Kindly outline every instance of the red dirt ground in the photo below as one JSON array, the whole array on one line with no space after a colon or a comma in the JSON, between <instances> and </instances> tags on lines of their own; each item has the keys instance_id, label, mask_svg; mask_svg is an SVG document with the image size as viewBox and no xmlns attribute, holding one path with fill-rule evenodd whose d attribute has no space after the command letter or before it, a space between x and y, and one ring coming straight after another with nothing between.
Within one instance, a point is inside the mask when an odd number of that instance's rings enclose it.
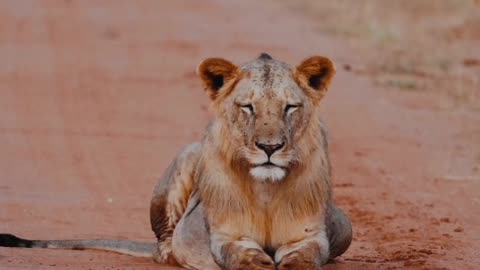
<instances>
[{"instance_id":1,"label":"red dirt ground","mask_svg":"<svg viewBox=\"0 0 480 270\"><path fill-rule=\"evenodd\" d=\"M254 1L169 1L80 1L11 1L0 3L0 232L10 232L26 238L42 239L83 238L119 238L154 241L148 215L150 195L159 176L181 146L200 138L209 118L208 101L194 72L196 65L204 58L218 55L240 63L250 60L263 51L295 65L311 54L326 54L337 62L338 75L324 102L324 118L330 129L335 177L335 200L351 217L354 227L354 242L348 251L327 269L480 269L480 112L458 108L440 109L446 97L432 92L423 93L386 90L372 83L371 75L352 72L340 67L362 63L359 54L339 39L323 35L313 28L312 19L271 3L253 5ZM78 251L0 248L0 269L168 269L149 260L97 251Z\"/></svg>"}]
</instances>

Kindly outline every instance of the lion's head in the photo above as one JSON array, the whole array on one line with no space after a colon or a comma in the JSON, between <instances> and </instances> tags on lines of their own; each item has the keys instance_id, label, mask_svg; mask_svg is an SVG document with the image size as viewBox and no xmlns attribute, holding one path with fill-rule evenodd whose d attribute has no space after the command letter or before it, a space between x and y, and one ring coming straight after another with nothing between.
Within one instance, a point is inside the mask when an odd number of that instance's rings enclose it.
<instances>
[{"instance_id":1,"label":"lion's head","mask_svg":"<svg viewBox=\"0 0 480 270\"><path fill-rule=\"evenodd\" d=\"M212 100L214 111L216 116L213 124L213 128L217 135L217 148L233 166L240 166L241 171L248 171L253 178L261 181L265 180L280 181L303 162L321 143L312 141L321 137L314 132L319 132L316 114L320 101L325 94L335 73L334 65L328 58L320 56L310 57L294 68L263 53L258 58L239 67L229 61L218 58L205 59L199 66L197 71L203 81L206 92Z\"/></svg>"}]
</instances>

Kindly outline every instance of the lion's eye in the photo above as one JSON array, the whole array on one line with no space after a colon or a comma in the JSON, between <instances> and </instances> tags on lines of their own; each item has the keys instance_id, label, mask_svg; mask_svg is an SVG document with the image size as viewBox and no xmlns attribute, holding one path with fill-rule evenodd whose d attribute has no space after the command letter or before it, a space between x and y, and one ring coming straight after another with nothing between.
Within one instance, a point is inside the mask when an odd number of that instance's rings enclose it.
<instances>
[{"instance_id":1,"label":"lion's eye","mask_svg":"<svg viewBox=\"0 0 480 270\"><path fill-rule=\"evenodd\" d=\"M253 114L253 106L250 104L245 104L247 105L242 105L240 106L241 110L247 113L248 114Z\"/></svg>"},{"instance_id":2,"label":"lion's eye","mask_svg":"<svg viewBox=\"0 0 480 270\"><path fill-rule=\"evenodd\" d=\"M285 113L288 115L289 115L296 111L300 106L300 105L293 104L290 104L286 105L285 109Z\"/></svg>"}]
</instances>

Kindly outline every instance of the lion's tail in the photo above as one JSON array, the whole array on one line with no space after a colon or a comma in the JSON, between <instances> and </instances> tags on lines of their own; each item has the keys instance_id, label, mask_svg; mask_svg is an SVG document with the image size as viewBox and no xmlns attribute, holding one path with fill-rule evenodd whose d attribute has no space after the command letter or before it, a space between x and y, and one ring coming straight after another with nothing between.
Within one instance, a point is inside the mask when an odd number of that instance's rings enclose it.
<instances>
[{"instance_id":1,"label":"lion's tail","mask_svg":"<svg viewBox=\"0 0 480 270\"><path fill-rule=\"evenodd\" d=\"M155 247L155 243L149 243L124 240L98 239L64 240L33 240L23 239L11 234L0 234L0 247L41 248L66 249L80 250L91 249L98 250L102 250L125 254L137 257L151 257Z\"/></svg>"}]
</instances>

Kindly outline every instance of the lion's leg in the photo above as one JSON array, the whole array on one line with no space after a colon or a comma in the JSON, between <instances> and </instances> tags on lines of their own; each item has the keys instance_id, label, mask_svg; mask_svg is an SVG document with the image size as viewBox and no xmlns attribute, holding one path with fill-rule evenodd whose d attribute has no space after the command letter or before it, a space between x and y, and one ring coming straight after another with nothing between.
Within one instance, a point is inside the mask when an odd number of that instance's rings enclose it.
<instances>
[{"instance_id":1,"label":"lion's leg","mask_svg":"<svg viewBox=\"0 0 480 270\"><path fill-rule=\"evenodd\" d=\"M172 253L172 237L176 226L184 214L189 199L195 185L195 181L194 177L195 169L201 150L201 145L197 143L188 146L178 155L165 172L164 175L155 189L153 197L151 202L150 213L151 226L158 240L158 244L157 248L154 252L153 257L156 262L164 264L178 265Z\"/></svg>"},{"instance_id":2,"label":"lion's leg","mask_svg":"<svg viewBox=\"0 0 480 270\"><path fill-rule=\"evenodd\" d=\"M352 241L352 226L350 221L347 215L339 208L333 205L332 210L332 214L331 221L328 225L328 235L330 246L330 258L334 258L343 254L349 247Z\"/></svg>"},{"instance_id":3,"label":"lion's leg","mask_svg":"<svg viewBox=\"0 0 480 270\"><path fill-rule=\"evenodd\" d=\"M275 257L275 261L278 265L277 269L282 270L292 269L309 270L320 269L322 265L326 263L329 258L334 258L344 253L348 248L352 240L352 227L350 221L344 212L335 206L332 207L331 217L327 223L325 230L321 231L314 235L301 241L296 242L280 247L276 252Z\"/></svg>"},{"instance_id":4,"label":"lion's leg","mask_svg":"<svg viewBox=\"0 0 480 270\"><path fill-rule=\"evenodd\" d=\"M172 253L172 237L176 222L175 217L168 213L170 210L169 204L166 195L162 196L158 195L160 196L155 196L152 200L150 209L151 225L154 232L158 240L157 245L152 255L153 258L157 263L173 265L178 265Z\"/></svg>"},{"instance_id":5,"label":"lion's leg","mask_svg":"<svg viewBox=\"0 0 480 270\"><path fill-rule=\"evenodd\" d=\"M173 249L173 253L179 264L188 269L215 270L219 270L220 268L215 262L210 251L210 237L207 229L203 212L203 205L199 202L198 197L194 194L190 200L185 214L177 225L174 232L172 245Z\"/></svg>"},{"instance_id":6,"label":"lion's leg","mask_svg":"<svg viewBox=\"0 0 480 270\"><path fill-rule=\"evenodd\" d=\"M299 270L314 270L321 269L321 266L327 262L329 257L329 243L325 229L323 229L305 239L282 246L276 251L274 259L278 270L288 270L292 269Z\"/></svg>"},{"instance_id":7,"label":"lion's leg","mask_svg":"<svg viewBox=\"0 0 480 270\"><path fill-rule=\"evenodd\" d=\"M237 270L275 270L275 264L271 257L267 254L265 252L259 244L252 239L245 237L236 237L220 233L216 233L210 235L210 249L215 260L219 264L222 269Z\"/></svg>"}]
</instances>

